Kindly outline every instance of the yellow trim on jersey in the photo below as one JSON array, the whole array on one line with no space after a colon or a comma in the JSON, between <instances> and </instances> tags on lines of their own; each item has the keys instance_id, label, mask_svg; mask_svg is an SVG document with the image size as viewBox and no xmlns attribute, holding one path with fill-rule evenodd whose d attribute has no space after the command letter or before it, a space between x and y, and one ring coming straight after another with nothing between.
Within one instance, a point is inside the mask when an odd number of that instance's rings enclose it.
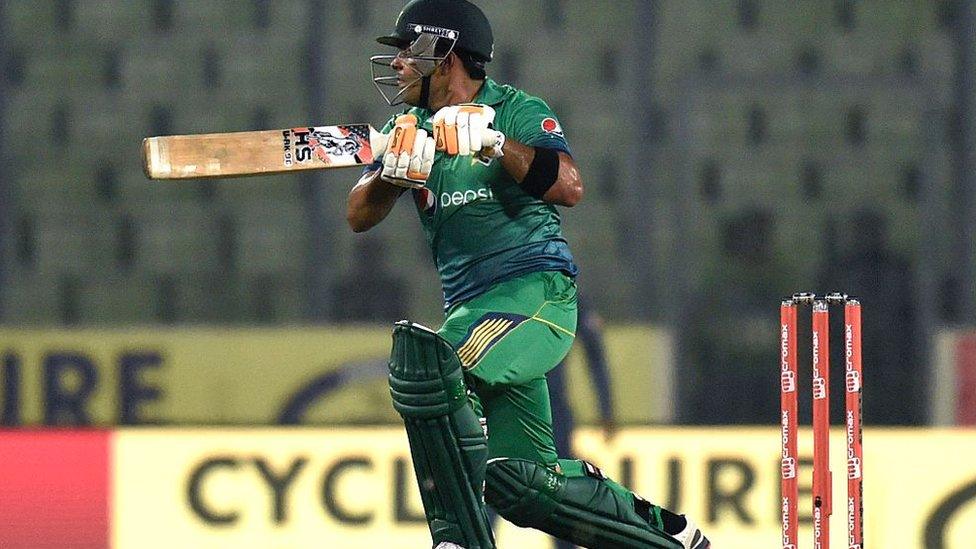
<instances>
[{"instance_id":1,"label":"yellow trim on jersey","mask_svg":"<svg viewBox=\"0 0 976 549\"><path fill-rule=\"evenodd\" d=\"M502 334L514 324L512 320L501 318L495 318L484 322L475 328L466 342L459 348L457 352L462 364L466 368L473 364L495 338Z\"/></svg>"},{"instance_id":2,"label":"yellow trim on jersey","mask_svg":"<svg viewBox=\"0 0 976 549\"><path fill-rule=\"evenodd\" d=\"M575 338L576 334L558 325L539 316L538 316L547 305L557 303L552 301L544 301L534 314L528 318L531 320L536 320L568 335Z\"/></svg>"}]
</instances>

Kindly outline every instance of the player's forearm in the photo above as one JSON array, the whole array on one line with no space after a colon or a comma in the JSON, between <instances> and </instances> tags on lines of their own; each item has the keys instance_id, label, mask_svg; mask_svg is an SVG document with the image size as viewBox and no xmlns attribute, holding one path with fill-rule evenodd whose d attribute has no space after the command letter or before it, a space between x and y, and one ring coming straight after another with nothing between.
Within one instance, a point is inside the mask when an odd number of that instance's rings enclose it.
<instances>
[{"instance_id":1,"label":"player's forearm","mask_svg":"<svg viewBox=\"0 0 976 549\"><path fill-rule=\"evenodd\" d=\"M582 199L583 191L583 185L578 168L572 158L564 152L558 152L559 159L558 174L555 181L542 197L544 201L559 205L571 207L575 205ZM510 139L505 142L502 149L504 153L500 160L503 167L518 183L523 183L535 157L535 149L531 147Z\"/></svg>"},{"instance_id":2,"label":"player's forearm","mask_svg":"<svg viewBox=\"0 0 976 549\"><path fill-rule=\"evenodd\" d=\"M363 176L350 192L347 201L347 222L354 232L365 232L383 220L391 211L403 189L380 180L380 171L376 170Z\"/></svg>"}]
</instances>

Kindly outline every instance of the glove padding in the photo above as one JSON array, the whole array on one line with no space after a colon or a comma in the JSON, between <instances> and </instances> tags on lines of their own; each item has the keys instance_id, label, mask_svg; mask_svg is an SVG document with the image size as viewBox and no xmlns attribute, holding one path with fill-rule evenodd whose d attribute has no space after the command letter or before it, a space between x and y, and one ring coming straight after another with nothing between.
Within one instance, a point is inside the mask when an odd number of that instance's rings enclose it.
<instances>
[{"instance_id":1,"label":"glove padding","mask_svg":"<svg viewBox=\"0 0 976 549\"><path fill-rule=\"evenodd\" d=\"M468 103L444 107L437 111L431 119L437 150L449 155L474 156L481 160L502 157L505 135L491 128L495 115L494 109L486 105Z\"/></svg>"},{"instance_id":2,"label":"glove padding","mask_svg":"<svg viewBox=\"0 0 976 549\"><path fill-rule=\"evenodd\" d=\"M435 145L433 137L429 136L427 131L417 127L417 117L412 114L403 114L396 119L383 158L383 165L380 178L385 181L398 186L409 188L421 188L425 185L433 164L435 152Z\"/></svg>"}]
</instances>

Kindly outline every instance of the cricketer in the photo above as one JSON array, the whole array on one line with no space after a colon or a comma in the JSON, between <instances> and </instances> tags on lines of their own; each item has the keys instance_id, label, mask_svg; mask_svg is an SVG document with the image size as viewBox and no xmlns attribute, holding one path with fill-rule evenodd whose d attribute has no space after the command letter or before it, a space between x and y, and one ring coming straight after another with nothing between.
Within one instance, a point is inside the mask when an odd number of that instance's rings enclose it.
<instances>
[{"instance_id":1,"label":"cricketer","mask_svg":"<svg viewBox=\"0 0 976 549\"><path fill-rule=\"evenodd\" d=\"M577 326L577 266L561 231L558 206L573 207L583 196L583 183L558 119L543 100L486 77L486 68L493 55L493 31L483 11L467 0L412 0L400 12L393 32L377 40L397 53L371 57L374 83L390 105L406 104L409 108L391 119L381 131L391 135L385 155L367 168L348 196L347 219L354 232L366 231L384 220L402 193L411 192L442 283L446 318L437 332L403 320L394 326L389 382L394 406L403 419L433 545L437 549L495 547L484 503L516 525L535 528L583 547L705 549L711 545L692 520L651 503L613 481L589 462L556 456L546 375L569 351Z\"/></svg>"}]
</instances>

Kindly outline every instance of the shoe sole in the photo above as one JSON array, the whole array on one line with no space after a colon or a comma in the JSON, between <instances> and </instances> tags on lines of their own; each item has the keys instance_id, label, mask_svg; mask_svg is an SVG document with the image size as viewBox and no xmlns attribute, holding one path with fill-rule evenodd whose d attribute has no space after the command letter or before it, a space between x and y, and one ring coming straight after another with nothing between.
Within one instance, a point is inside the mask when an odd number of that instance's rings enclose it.
<instances>
[{"instance_id":1,"label":"shoe sole","mask_svg":"<svg viewBox=\"0 0 976 549\"><path fill-rule=\"evenodd\" d=\"M711 545L708 539L704 537L700 530L695 532L695 534L691 547L693 549L710 549Z\"/></svg>"}]
</instances>

